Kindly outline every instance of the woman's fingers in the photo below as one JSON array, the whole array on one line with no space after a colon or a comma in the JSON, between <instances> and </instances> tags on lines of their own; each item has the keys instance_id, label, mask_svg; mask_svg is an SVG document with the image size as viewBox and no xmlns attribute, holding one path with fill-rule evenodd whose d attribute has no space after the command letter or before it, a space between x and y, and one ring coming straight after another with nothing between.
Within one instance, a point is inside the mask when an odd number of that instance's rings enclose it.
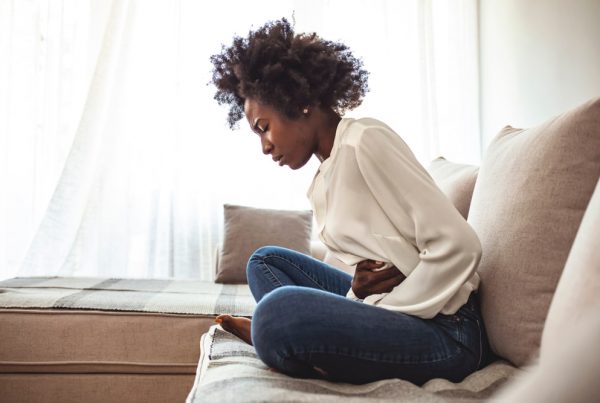
<instances>
[{"instance_id":1,"label":"woman's fingers","mask_svg":"<svg viewBox=\"0 0 600 403\"><path fill-rule=\"evenodd\" d=\"M373 276L369 279L374 289L387 288L391 287L392 288L401 283L406 277L395 267L389 267L391 268L377 272L373 272ZM380 291L383 292L389 292L387 291Z\"/></svg>"},{"instance_id":2,"label":"woman's fingers","mask_svg":"<svg viewBox=\"0 0 600 403\"><path fill-rule=\"evenodd\" d=\"M379 268L384 262L363 261L358 264L352 282L352 290L357 297L362 299L369 295L389 292L406 278L394 265L386 269L378 271L371 271L370 267L377 265Z\"/></svg>"},{"instance_id":3,"label":"woman's fingers","mask_svg":"<svg viewBox=\"0 0 600 403\"><path fill-rule=\"evenodd\" d=\"M374 286L372 290L371 290L373 294L378 294L391 292L394 288L400 284L401 284L404 279L405 278L397 277L397 276L380 282Z\"/></svg>"},{"instance_id":4,"label":"woman's fingers","mask_svg":"<svg viewBox=\"0 0 600 403\"><path fill-rule=\"evenodd\" d=\"M403 277L404 275L394 266L390 267L382 270L374 271L368 274L372 280L376 281L383 281L392 278L400 276Z\"/></svg>"},{"instance_id":5,"label":"woman's fingers","mask_svg":"<svg viewBox=\"0 0 600 403\"><path fill-rule=\"evenodd\" d=\"M356 269L359 270L370 270L382 267L385 263L383 262L376 261L372 260L368 259L370 260L365 260L358 263Z\"/></svg>"}]
</instances>

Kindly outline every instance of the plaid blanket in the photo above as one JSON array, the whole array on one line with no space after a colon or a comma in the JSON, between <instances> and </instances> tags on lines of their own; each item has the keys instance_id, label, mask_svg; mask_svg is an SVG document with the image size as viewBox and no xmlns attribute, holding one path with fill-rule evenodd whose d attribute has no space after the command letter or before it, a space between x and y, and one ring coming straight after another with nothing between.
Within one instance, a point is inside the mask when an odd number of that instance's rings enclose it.
<instances>
[{"instance_id":1,"label":"plaid blanket","mask_svg":"<svg viewBox=\"0 0 600 403\"><path fill-rule=\"evenodd\" d=\"M195 280L153 279L129 279L82 277L20 277L0 281L0 308L25 308L84 309L151 312L213 315L227 313L243 316L251 316L256 304L247 285L227 285Z\"/></svg>"},{"instance_id":2,"label":"plaid blanket","mask_svg":"<svg viewBox=\"0 0 600 403\"><path fill-rule=\"evenodd\" d=\"M498 361L477 372L472 374L460 383L455 384L443 379L434 379L419 387L409 382L398 379L383 380L362 385L329 382L322 380L293 378L270 370L257 356L253 347L245 343L230 333L223 331L219 325L214 325L201 338L201 354L193 387L187 398L186 403L195 403L211 401L242 402L316 402L334 402L341 401L345 403L358 402L459 402L463 401L474 402L484 401L494 394L508 379L521 371L502 361Z\"/></svg>"}]
</instances>

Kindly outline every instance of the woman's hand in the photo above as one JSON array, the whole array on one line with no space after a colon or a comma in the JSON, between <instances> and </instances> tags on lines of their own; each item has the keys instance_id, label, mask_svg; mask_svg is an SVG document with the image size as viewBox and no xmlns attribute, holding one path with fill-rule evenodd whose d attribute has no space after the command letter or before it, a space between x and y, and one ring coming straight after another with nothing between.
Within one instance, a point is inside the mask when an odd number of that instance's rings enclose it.
<instances>
[{"instance_id":1,"label":"woman's hand","mask_svg":"<svg viewBox=\"0 0 600 403\"><path fill-rule=\"evenodd\" d=\"M352 290L358 298L363 299L369 295L389 292L406 278L394 265L388 268L380 271L374 271L372 270L382 267L384 263L371 260L364 260L357 264L354 276L352 282Z\"/></svg>"}]
</instances>

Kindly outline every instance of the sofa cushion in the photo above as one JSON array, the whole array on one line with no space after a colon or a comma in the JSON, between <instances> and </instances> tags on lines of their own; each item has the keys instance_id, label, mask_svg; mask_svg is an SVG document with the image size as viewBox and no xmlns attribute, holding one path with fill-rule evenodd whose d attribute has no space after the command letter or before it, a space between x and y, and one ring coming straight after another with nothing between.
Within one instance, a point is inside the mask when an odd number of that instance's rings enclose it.
<instances>
[{"instance_id":1,"label":"sofa cushion","mask_svg":"<svg viewBox=\"0 0 600 403\"><path fill-rule=\"evenodd\" d=\"M595 99L538 126L528 129L517 129L507 126L490 143L478 174L468 220L480 237L483 252L479 268L482 283L480 288L482 311L492 349L501 356L520 366L537 355L545 319L557 284L586 207L600 175L600 99Z\"/></svg>"},{"instance_id":2,"label":"sofa cushion","mask_svg":"<svg viewBox=\"0 0 600 403\"><path fill-rule=\"evenodd\" d=\"M114 279L67 277L30 277L0 281L0 373L162 373L193 374L199 354L198 345L200 337L214 322L215 315L222 313L250 316L256 304L247 286L224 285L194 280Z\"/></svg>"},{"instance_id":3,"label":"sofa cushion","mask_svg":"<svg viewBox=\"0 0 600 403\"><path fill-rule=\"evenodd\" d=\"M542 337L540 360L544 361L545 357L550 355L572 337L573 329L579 328L584 321L591 316L597 316L600 308L600 250L599 246L600 234L600 181L598 181L595 191L587 208L573 245L571 249L549 310Z\"/></svg>"},{"instance_id":4,"label":"sofa cushion","mask_svg":"<svg viewBox=\"0 0 600 403\"><path fill-rule=\"evenodd\" d=\"M478 173L479 167L471 165L455 163L447 160L443 157L438 157L431 162L427 169L437 185L450 200L465 219L467 219L472 196Z\"/></svg>"},{"instance_id":5,"label":"sofa cushion","mask_svg":"<svg viewBox=\"0 0 600 403\"><path fill-rule=\"evenodd\" d=\"M251 316L256 303L247 285L224 285L206 281L191 279L156 279L76 277L19 277L0 281L0 308L15 308L90 309L106 311L126 311L181 314L214 315L227 313L244 316Z\"/></svg>"},{"instance_id":6,"label":"sofa cushion","mask_svg":"<svg viewBox=\"0 0 600 403\"><path fill-rule=\"evenodd\" d=\"M219 283L246 283L246 269L247 263L252 253L262 246L272 245L285 247L306 254L310 254L310 247L312 224L312 214L310 210L300 211L263 209L226 204L224 204L224 238L218 262L215 281Z\"/></svg>"},{"instance_id":7,"label":"sofa cushion","mask_svg":"<svg viewBox=\"0 0 600 403\"><path fill-rule=\"evenodd\" d=\"M137 373L117 374L95 373L62 373L8 374L0 373L0 394L2 402L19 403L100 403L112 402L127 403L169 402L184 402L187 395L194 382L194 374L147 374Z\"/></svg>"},{"instance_id":8,"label":"sofa cushion","mask_svg":"<svg viewBox=\"0 0 600 403\"><path fill-rule=\"evenodd\" d=\"M201 347L202 352L199 362L194 385L188 396L187 402L225 401L248 402L263 401L284 402L332 402L336 401L353 402L452 402L463 401L476 402L485 401L498 390L505 381L522 372L503 361L498 361L472 374L458 384L442 379L432 379L420 387L400 379L388 379L361 385L354 385L346 383L336 383L318 379L305 379L295 378L270 370L258 357L254 348L218 326L213 326L208 333L202 336Z\"/></svg>"},{"instance_id":9,"label":"sofa cushion","mask_svg":"<svg viewBox=\"0 0 600 403\"><path fill-rule=\"evenodd\" d=\"M202 332L214 324L214 317L138 312L111 312L87 310L52 309L48 310L30 309L0 309L0 337L2 344L0 351L0 373L156 373L193 374L199 351L196 345Z\"/></svg>"}]
</instances>

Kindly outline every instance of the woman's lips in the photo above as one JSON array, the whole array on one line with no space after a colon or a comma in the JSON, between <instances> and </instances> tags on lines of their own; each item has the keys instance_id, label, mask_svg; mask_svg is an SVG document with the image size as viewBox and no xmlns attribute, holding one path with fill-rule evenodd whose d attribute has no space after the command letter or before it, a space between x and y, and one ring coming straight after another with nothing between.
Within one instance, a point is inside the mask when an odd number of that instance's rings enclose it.
<instances>
[{"instance_id":1,"label":"woman's lips","mask_svg":"<svg viewBox=\"0 0 600 403\"><path fill-rule=\"evenodd\" d=\"M282 166L283 156L284 155L279 155L281 156L273 157L274 162L279 162L279 165Z\"/></svg>"}]
</instances>

